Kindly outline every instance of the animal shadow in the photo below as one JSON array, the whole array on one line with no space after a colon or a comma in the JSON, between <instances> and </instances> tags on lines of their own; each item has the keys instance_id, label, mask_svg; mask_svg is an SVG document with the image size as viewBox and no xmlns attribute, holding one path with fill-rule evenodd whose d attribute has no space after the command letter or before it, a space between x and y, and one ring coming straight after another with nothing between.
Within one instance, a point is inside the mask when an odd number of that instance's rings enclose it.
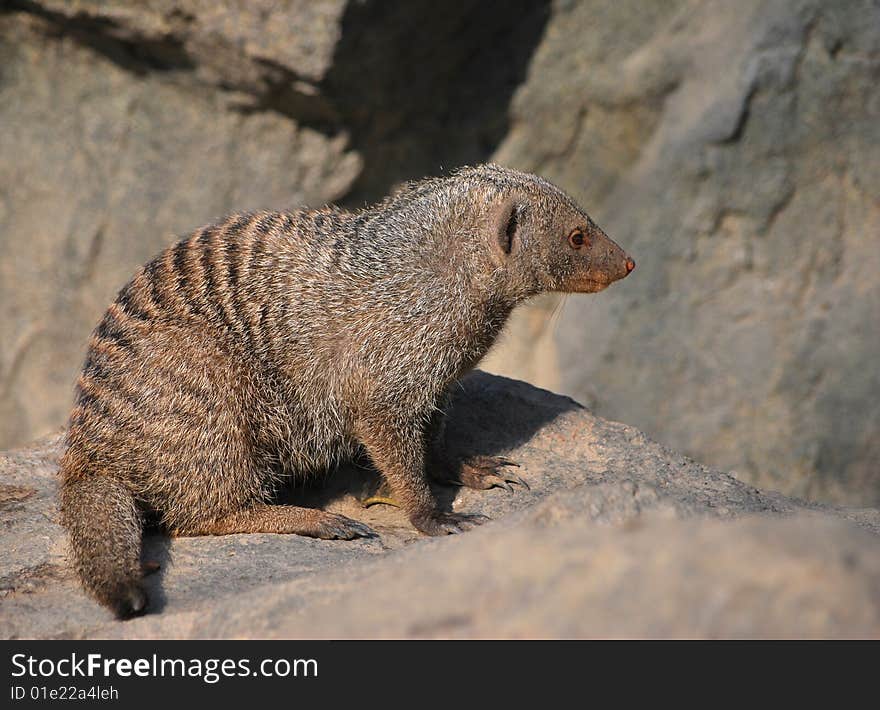
<instances>
[{"instance_id":1,"label":"animal shadow","mask_svg":"<svg viewBox=\"0 0 880 710\"><path fill-rule=\"evenodd\" d=\"M453 386L450 406L446 415L445 451L453 460L470 456L506 456L528 442L542 429L562 414L580 407L574 401L563 397L549 397L541 390L525 383L475 370ZM278 502L324 508L345 497L360 501L375 495L388 495L383 479L365 454L354 461L342 465L335 470L306 484L299 483L281 491ZM439 510L450 511L461 487L431 482Z\"/></svg>"}]
</instances>

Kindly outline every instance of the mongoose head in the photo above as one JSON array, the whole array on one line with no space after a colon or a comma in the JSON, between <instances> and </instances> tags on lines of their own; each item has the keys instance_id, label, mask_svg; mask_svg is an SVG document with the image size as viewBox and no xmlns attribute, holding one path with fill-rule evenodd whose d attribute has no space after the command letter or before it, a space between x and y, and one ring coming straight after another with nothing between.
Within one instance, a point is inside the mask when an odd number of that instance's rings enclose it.
<instances>
[{"instance_id":1,"label":"mongoose head","mask_svg":"<svg viewBox=\"0 0 880 710\"><path fill-rule=\"evenodd\" d=\"M635 267L635 261L596 225L586 212L561 190L540 177L492 165L485 165L474 170L487 184L485 197L490 203L489 236L495 251L495 261L517 293L525 296L547 291L586 293L597 293L632 272Z\"/></svg>"}]
</instances>

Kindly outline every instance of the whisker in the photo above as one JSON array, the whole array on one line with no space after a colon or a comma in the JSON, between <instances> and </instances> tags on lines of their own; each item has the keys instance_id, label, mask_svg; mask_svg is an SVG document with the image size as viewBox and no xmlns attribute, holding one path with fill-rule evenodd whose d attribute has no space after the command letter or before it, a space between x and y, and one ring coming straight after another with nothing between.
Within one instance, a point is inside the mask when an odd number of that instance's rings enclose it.
<instances>
[{"instance_id":1,"label":"whisker","mask_svg":"<svg viewBox=\"0 0 880 710\"><path fill-rule=\"evenodd\" d=\"M558 298L557 301L552 310L548 322L547 331L551 336L555 336L558 325L561 319L562 310L570 294L562 294L561 298Z\"/></svg>"}]
</instances>

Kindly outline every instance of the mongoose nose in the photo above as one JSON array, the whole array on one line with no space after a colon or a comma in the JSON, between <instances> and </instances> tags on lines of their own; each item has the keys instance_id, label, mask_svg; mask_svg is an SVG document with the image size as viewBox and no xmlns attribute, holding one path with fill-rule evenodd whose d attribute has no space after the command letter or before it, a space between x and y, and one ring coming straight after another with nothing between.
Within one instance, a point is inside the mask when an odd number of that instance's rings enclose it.
<instances>
[{"instance_id":1,"label":"mongoose nose","mask_svg":"<svg viewBox=\"0 0 880 710\"><path fill-rule=\"evenodd\" d=\"M625 264L627 272L628 273L632 272L635 268L635 264L634 260L630 257L628 257Z\"/></svg>"}]
</instances>

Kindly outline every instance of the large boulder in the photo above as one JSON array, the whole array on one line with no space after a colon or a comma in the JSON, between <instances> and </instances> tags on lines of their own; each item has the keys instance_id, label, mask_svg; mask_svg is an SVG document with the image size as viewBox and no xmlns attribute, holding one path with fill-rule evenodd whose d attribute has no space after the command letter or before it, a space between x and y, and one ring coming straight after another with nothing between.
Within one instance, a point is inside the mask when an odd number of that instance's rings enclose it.
<instances>
[{"instance_id":1,"label":"large boulder","mask_svg":"<svg viewBox=\"0 0 880 710\"><path fill-rule=\"evenodd\" d=\"M297 487L282 496L287 500L321 506L368 522L380 537L348 542L265 534L169 539L156 532L147 536L145 558L160 561L162 572L148 578L154 613L129 622L118 622L83 593L71 570L65 536L56 519L58 437L0 456L0 637L198 638L237 637L794 637L877 637L880 633L880 511L809 504L758 489L666 449L630 427L600 419L570 399L515 381L477 372L464 380L450 411L449 442L460 453L504 455L518 462L531 491L436 489L443 507L489 515L494 521L458 537L419 537L399 510L379 505L365 510L357 501L376 487L375 473L362 466L343 467L310 491Z\"/></svg>"},{"instance_id":2,"label":"large boulder","mask_svg":"<svg viewBox=\"0 0 880 710\"><path fill-rule=\"evenodd\" d=\"M559 4L512 105L511 130L495 155L498 160L546 175L576 194L598 222L633 255L639 267L630 278L600 296L547 299L520 313L507 350L500 350L486 368L571 394L603 415L631 423L672 446L751 480L801 496L876 505L880 502L880 294L880 92L880 5L857 1L761 0L645 3L612 1Z\"/></svg>"}]
</instances>

